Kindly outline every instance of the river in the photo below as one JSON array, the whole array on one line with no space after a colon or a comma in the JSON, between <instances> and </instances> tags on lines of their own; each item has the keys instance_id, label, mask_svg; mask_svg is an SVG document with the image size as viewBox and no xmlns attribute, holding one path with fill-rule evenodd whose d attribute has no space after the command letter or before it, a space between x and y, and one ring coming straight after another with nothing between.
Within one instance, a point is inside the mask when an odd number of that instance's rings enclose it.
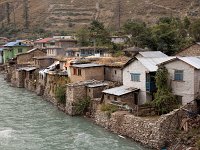
<instances>
[{"instance_id":1,"label":"river","mask_svg":"<svg viewBox=\"0 0 200 150\"><path fill-rule=\"evenodd\" d=\"M4 80L2 75L0 75L0 150L148 150L143 147L129 139L123 139L116 135L109 132L102 128L95 125L86 119L79 117L72 117L68 116L62 112L58 111L55 107L48 102L45 101L34 93L32 93L24 89L14 88L9 86Z\"/></svg>"}]
</instances>

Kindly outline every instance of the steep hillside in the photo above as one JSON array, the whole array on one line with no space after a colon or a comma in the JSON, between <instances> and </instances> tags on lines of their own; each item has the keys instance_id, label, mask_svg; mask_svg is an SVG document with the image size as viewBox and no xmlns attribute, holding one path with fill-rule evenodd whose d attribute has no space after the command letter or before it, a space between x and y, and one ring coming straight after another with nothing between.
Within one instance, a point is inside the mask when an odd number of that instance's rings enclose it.
<instances>
[{"instance_id":1,"label":"steep hillside","mask_svg":"<svg viewBox=\"0 0 200 150\"><path fill-rule=\"evenodd\" d=\"M116 27L123 23L128 19L141 19L149 23L154 23L159 17L166 16L174 16L183 17L187 16L195 18L200 16L200 0L109 0L111 1L105 0L29 0L29 11L30 23L31 27L41 27L50 30L65 30L63 29L73 30L81 26L89 24L93 19L98 19L104 22L107 26ZM11 8L11 23L15 22L14 21L14 17L15 15L16 25L22 27L24 22L23 17L23 0L9 0ZM6 22L6 6L4 2L7 0L0 0L0 20Z\"/></svg>"}]
</instances>

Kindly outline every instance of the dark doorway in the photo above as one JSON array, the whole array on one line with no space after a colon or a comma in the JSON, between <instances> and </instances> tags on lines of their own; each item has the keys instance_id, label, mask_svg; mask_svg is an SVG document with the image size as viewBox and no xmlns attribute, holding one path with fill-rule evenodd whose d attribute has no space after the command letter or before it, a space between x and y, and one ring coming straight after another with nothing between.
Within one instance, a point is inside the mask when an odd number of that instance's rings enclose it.
<instances>
[{"instance_id":1,"label":"dark doorway","mask_svg":"<svg viewBox=\"0 0 200 150\"><path fill-rule=\"evenodd\" d=\"M137 105L138 105L138 93L134 93L134 104Z\"/></svg>"}]
</instances>

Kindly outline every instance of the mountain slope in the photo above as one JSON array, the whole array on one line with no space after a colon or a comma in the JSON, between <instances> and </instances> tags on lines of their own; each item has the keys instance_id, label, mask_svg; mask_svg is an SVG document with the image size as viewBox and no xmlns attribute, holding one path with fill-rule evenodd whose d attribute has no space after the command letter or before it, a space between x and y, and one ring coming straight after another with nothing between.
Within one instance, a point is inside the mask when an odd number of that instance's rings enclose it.
<instances>
[{"instance_id":1,"label":"mountain slope","mask_svg":"<svg viewBox=\"0 0 200 150\"><path fill-rule=\"evenodd\" d=\"M163 16L172 16L183 17L187 16L195 18L200 16L200 1L198 0L141 0L103 0L39 0L29 0L29 13L30 23L31 27L41 27L50 30L65 30L63 29L73 30L80 27L88 24L94 19L98 19L106 24L106 26L116 27L119 26L119 21L121 25L128 19L140 19L145 21L148 23L155 23L157 19ZM13 3L10 2L11 8L15 7L15 11L11 10L11 22L14 22L14 11L15 13L15 18L17 26L22 27L24 22L23 17L23 5L22 0L9 0ZM0 20L4 20L6 23L6 5L1 3L6 0L0 0Z\"/></svg>"}]
</instances>

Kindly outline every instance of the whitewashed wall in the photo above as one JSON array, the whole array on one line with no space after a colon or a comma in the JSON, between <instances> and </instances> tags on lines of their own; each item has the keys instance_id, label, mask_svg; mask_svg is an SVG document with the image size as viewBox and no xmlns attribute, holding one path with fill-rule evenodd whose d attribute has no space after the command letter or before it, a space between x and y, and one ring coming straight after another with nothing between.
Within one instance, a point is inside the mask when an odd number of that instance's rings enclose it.
<instances>
[{"instance_id":1,"label":"whitewashed wall","mask_svg":"<svg viewBox=\"0 0 200 150\"><path fill-rule=\"evenodd\" d=\"M168 71L170 75L170 81L172 89L172 91L175 95L179 95L182 96L182 103L185 104L193 100L194 100L195 96L195 92L196 94L198 90L199 92L198 86L199 88L199 80L197 76L199 75L199 71L195 71L194 67L191 66L187 64L186 63L179 60L174 61L170 62L169 63L165 65L168 70ZM175 81L174 78L174 70L177 70L175 69L179 70L183 70L183 81Z\"/></svg>"},{"instance_id":2,"label":"whitewashed wall","mask_svg":"<svg viewBox=\"0 0 200 150\"><path fill-rule=\"evenodd\" d=\"M140 89L139 96L139 104L142 104L146 102L147 101L151 100L149 96L147 96L146 89L146 75L147 69L137 60L136 60L123 69L123 85L130 87L132 87ZM131 77L130 73L140 73L140 82L137 82L131 81Z\"/></svg>"}]
</instances>

